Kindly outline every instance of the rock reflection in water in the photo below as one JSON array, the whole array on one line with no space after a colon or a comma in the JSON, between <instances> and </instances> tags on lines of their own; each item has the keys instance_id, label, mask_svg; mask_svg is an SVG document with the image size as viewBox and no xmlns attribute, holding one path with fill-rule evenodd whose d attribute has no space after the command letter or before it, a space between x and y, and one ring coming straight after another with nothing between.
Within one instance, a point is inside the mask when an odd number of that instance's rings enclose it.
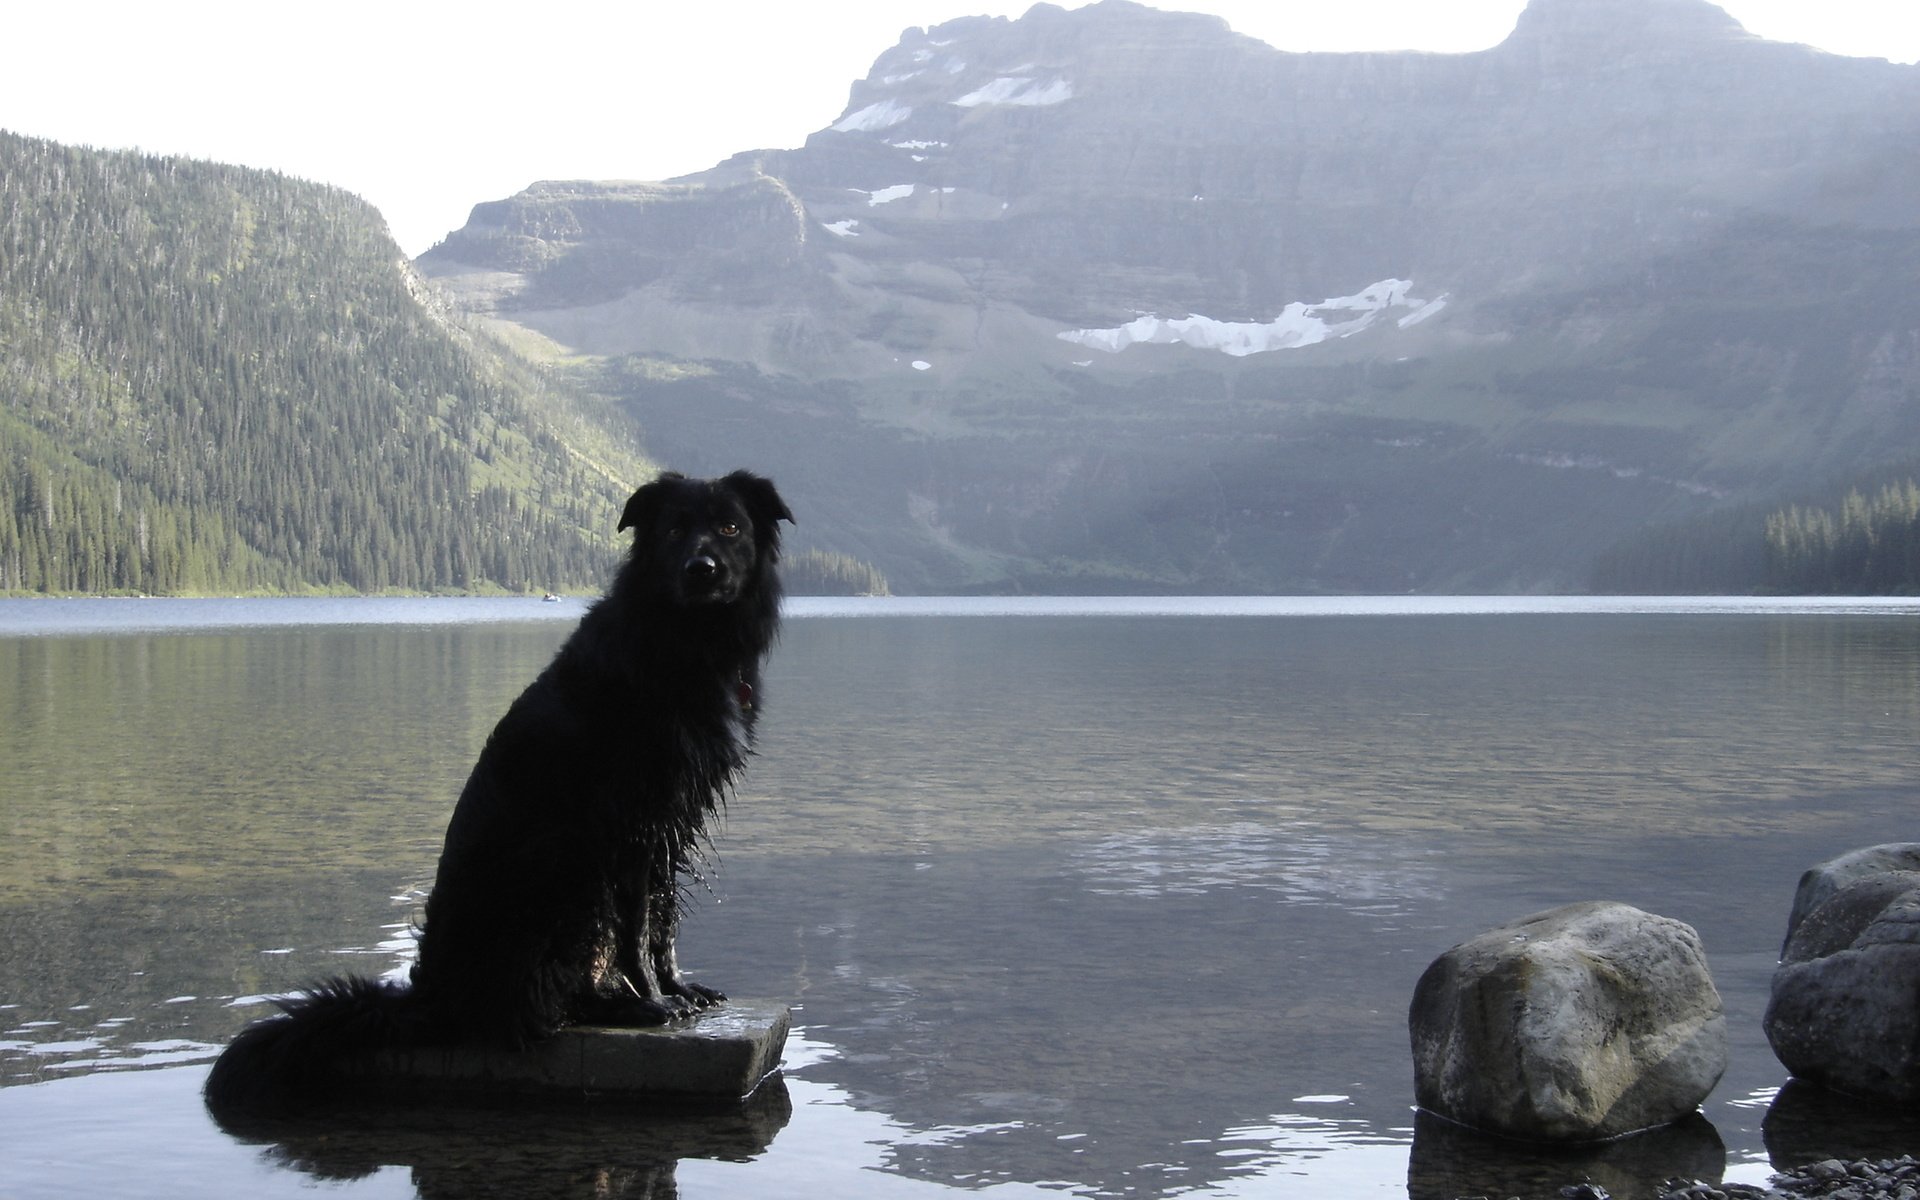
<instances>
[{"instance_id":1,"label":"rock reflection in water","mask_svg":"<svg viewBox=\"0 0 1920 1200\"><path fill-rule=\"evenodd\" d=\"M1878 1160L1916 1153L1920 1146L1920 1111L1850 1097L1795 1079L1781 1089L1769 1107L1762 1128L1768 1156L1774 1167L1782 1170L1822 1160Z\"/></svg>"},{"instance_id":2,"label":"rock reflection in water","mask_svg":"<svg viewBox=\"0 0 1920 1200\"><path fill-rule=\"evenodd\" d=\"M785 1080L775 1074L738 1108L709 1109L603 1104L477 1107L440 1103L364 1102L295 1120L221 1124L229 1136L264 1147L273 1164L330 1182L361 1179L391 1165L408 1168L421 1200L466 1200L588 1197L639 1200L677 1195L676 1172L681 1159L748 1161L764 1153L793 1114Z\"/></svg>"},{"instance_id":3,"label":"rock reflection in water","mask_svg":"<svg viewBox=\"0 0 1920 1200\"><path fill-rule=\"evenodd\" d=\"M1671 1125L1599 1143L1563 1146L1507 1140L1465 1128L1423 1110L1417 1113L1408 1177L1408 1200L1449 1200L1463 1196L1554 1196L1570 1184L1593 1183L1617 1200L1651 1200L1664 1192L1667 1181L1677 1179L1714 1183L1721 1180L1726 1164L1726 1148L1714 1126L1699 1114Z\"/></svg>"}]
</instances>

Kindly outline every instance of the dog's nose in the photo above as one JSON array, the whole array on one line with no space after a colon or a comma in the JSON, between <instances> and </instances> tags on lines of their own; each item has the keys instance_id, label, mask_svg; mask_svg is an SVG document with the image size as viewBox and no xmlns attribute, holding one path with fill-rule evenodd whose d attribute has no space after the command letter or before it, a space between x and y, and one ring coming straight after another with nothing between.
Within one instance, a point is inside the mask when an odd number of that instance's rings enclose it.
<instances>
[{"instance_id":1,"label":"dog's nose","mask_svg":"<svg viewBox=\"0 0 1920 1200\"><path fill-rule=\"evenodd\" d=\"M691 558L685 565L685 572L692 580L705 582L712 579L718 572L718 563L711 556L702 554Z\"/></svg>"}]
</instances>

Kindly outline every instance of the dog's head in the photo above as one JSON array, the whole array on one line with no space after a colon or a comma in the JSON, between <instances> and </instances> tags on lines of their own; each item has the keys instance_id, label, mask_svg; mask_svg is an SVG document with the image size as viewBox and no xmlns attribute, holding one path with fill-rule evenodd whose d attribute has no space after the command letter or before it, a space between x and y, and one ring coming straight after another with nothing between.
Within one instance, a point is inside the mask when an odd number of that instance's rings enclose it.
<instances>
[{"instance_id":1,"label":"dog's head","mask_svg":"<svg viewBox=\"0 0 1920 1200\"><path fill-rule=\"evenodd\" d=\"M773 588L772 569L779 552L779 521L794 522L793 515L770 480L742 470L717 479L698 481L670 471L638 489L627 502L618 530L635 529L633 558L655 586L681 605L729 604L752 592Z\"/></svg>"}]
</instances>

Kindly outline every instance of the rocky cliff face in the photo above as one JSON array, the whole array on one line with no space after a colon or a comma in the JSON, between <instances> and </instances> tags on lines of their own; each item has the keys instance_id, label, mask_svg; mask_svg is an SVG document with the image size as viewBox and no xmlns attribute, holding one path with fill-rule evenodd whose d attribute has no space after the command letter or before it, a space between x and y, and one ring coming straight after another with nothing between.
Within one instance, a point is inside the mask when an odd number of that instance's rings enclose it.
<instances>
[{"instance_id":1,"label":"rocky cliff face","mask_svg":"<svg viewBox=\"0 0 1920 1200\"><path fill-rule=\"evenodd\" d=\"M839 529L926 586L1113 586L1355 587L1574 586L1586 556L1634 524L1848 467L1916 436L1918 307L1888 270L1920 250L1920 70L1757 40L1705 0L1533 0L1506 43L1478 54L1297 55L1233 34L1220 20L1107 1L1070 12L1040 4L1020 20L971 18L905 34L852 89L847 108L797 150L745 152L706 173L660 184L548 183L488 205L420 263L470 304L590 354L706 361L699 402L657 385L636 391L640 419L663 450L696 452L718 377L771 411L812 414L757 450L819 462L930 452L943 465L844 492L853 524ZM1096 529L1092 503L1126 505L1135 521L1163 520L1164 555ZM1449 497L1442 519L1405 493L1409 476ZM1558 513L1539 536L1507 512ZM1192 493L1145 505L1137 489Z\"/></svg>"}]
</instances>

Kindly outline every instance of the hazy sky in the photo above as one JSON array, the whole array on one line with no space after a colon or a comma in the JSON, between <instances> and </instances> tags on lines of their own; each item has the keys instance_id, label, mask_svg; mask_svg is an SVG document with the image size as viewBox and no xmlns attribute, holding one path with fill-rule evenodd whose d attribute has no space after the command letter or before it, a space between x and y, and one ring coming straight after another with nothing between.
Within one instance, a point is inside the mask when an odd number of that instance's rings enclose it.
<instances>
[{"instance_id":1,"label":"hazy sky","mask_svg":"<svg viewBox=\"0 0 1920 1200\"><path fill-rule=\"evenodd\" d=\"M24 0L6 12L7 66L0 74L0 128L71 143L189 155L266 168L346 187L380 207L404 250L417 254L462 223L473 203L507 196L542 178L661 179L703 169L741 149L795 146L839 117L851 85L904 30L974 14L1019 16L1029 0L832 0L809 6L786 0L552 0L505 5L489 0L337 0L324 6L236 0ZM1525 0L1370 0L1360 5L1319 0L1166 0L1155 7L1217 13L1236 29L1287 50L1483 50L1509 34ZM1920 0L1724 0L1722 6L1756 34L1844 53L1911 62L1920 57Z\"/></svg>"}]
</instances>

